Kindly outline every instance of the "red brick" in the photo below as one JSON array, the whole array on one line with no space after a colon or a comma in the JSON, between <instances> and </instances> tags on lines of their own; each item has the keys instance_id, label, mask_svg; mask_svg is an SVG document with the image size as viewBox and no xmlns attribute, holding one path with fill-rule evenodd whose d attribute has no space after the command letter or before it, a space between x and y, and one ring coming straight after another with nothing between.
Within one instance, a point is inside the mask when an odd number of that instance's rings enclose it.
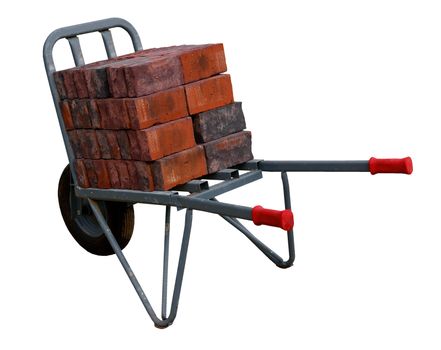
<instances>
[{"instance_id":1,"label":"red brick","mask_svg":"<svg viewBox=\"0 0 441 350\"><path fill-rule=\"evenodd\" d=\"M179 87L159 92L143 97L125 99L131 127L133 129L143 129L159 123L163 123L183 117L188 115L185 93L183 87Z\"/></svg>"},{"instance_id":2,"label":"red brick","mask_svg":"<svg viewBox=\"0 0 441 350\"><path fill-rule=\"evenodd\" d=\"M84 159L83 162L84 165L86 170L87 176L89 183L89 187L96 188L98 188L98 177L95 171L94 161L90 159Z\"/></svg>"},{"instance_id":3,"label":"red brick","mask_svg":"<svg viewBox=\"0 0 441 350\"><path fill-rule=\"evenodd\" d=\"M99 99L95 100L99 112L101 127L105 129L130 129L130 123L126 106L124 99L110 99Z\"/></svg>"},{"instance_id":4,"label":"red brick","mask_svg":"<svg viewBox=\"0 0 441 350\"><path fill-rule=\"evenodd\" d=\"M253 159L253 155L251 149L251 132L247 131L243 131L203 144L207 163L208 173L212 173L247 161Z\"/></svg>"},{"instance_id":5,"label":"red brick","mask_svg":"<svg viewBox=\"0 0 441 350\"><path fill-rule=\"evenodd\" d=\"M61 74L64 85L65 92L68 99L74 99L78 98L78 96L75 85L71 69L58 72Z\"/></svg>"},{"instance_id":6,"label":"red brick","mask_svg":"<svg viewBox=\"0 0 441 350\"><path fill-rule=\"evenodd\" d=\"M118 130L117 132L116 130L116 135L121 155L121 158L126 160L131 159L131 149L129 139L127 134L125 130Z\"/></svg>"},{"instance_id":7,"label":"red brick","mask_svg":"<svg viewBox=\"0 0 441 350\"><path fill-rule=\"evenodd\" d=\"M116 160L107 160L105 164L106 164L107 169L111 188L119 189L121 188L121 184L119 178L118 170L115 164L115 162L119 162Z\"/></svg>"},{"instance_id":8,"label":"red brick","mask_svg":"<svg viewBox=\"0 0 441 350\"><path fill-rule=\"evenodd\" d=\"M128 97L135 97L147 95L184 84L180 61L178 57L156 57L158 58L147 59L143 62L139 62L118 69L124 69L125 77L127 88Z\"/></svg>"},{"instance_id":9,"label":"red brick","mask_svg":"<svg viewBox=\"0 0 441 350\"><path fill-rule=\"evenodd\" d=\"M185 149L193 147L195 144L192 122L191 117L188 117L155 126L150 128L137 131L139 144L141 151L141 160L155 160L173 153L179 152Z\"/></svg>"},{"instance_id":10,"label":"red brick","mask_svg":"<svg viewBox=\"0 0 441 350\"><path fill-rule=\"evenodd\" d=\"M78 134L80 139L81 153L83 156L83 158L94 159L101 159L101 154L100 149L95 130L84 129L82 130L78 130Z\"/></svg>"},{"instance_id":11,"label":"red brick","mask_svg":"<svg viewBox=\"0 0 441 350\"><path fill-rule=\"evenodd\" d=\"M117 161L114 161L114 164L117 171L120 185L120 188L126 189L130 189L131 187L130 175L129 174L126 162L121 160Z\"/></svg>"},{"instance_id":12,"label":"red brick","mask_svg":"<svg viewBox=\"0 0 441 350\"><path fill-rule=\"evenodd\" d=\"M101 68L97 67L96 68L84 69L83 72L87 88L89 98L106 98L110 97L109 87L108 86L107 75L105 67Z\"/></svg>"},{"instance_id":13,"label":"red brick","mask_svg":"<svg viewBox=\"0 0 441 350\"><path fill-rule=\"evenodd\" d=\"M241 131L246 128L245 120L240 101L224 106L204 112L198 114L193 117L193 122L196 142L200 143L204 143Z\"/></svg>"},{"instance_id":14,"label":"red brick","mask_svg":"<svg viewBox=\"0 0 441 350\"><path fill-rule=\"evenodd\" d=\"M107 160L94 160L93 163L95 171L97 178L97 187L100 188L107 189L111 187L111 185L106 165Z\"/></svg>"},{"instance_id":15,"label":"red brick","mask_svg":"<svg viewBox=\"0 0 441 350\"><path fill-rule=\"evenodd\" d=\"M64 123L65 129L68 130L74 129L74 126L70 109L69 104L67 101L61 101L60 104L60 108Z\"/></svg>"},{"instance_id":16,"label":"red brick","mask_svg":"<svg viewBox=\"0 0 441 350\"><path fill-rule=\"evenodd\" d=\"M78 131L79 130L70 130L66 133L68 133L68 135L71 147L74 154L75 158L83 158L81 143L80 138Z\"/></svg>"},{"instance_id":17,"label":"red brick","mask_svg":"<svg viewBox=\"0 0 441 350\"><path fill-rule=\"evenodd\" d=\"M118 141L117 135L117 131L109 130L103 130L104 135L105 134L110 151L111 159L121 159L121 152Z\"/></svg>"},{"instance_id":18,"label":"red brick","mask_svg":"<svg viewBox=\"0 0 441 350\"><path fill-rule=\"evenodd\" d=\"M87 98L89 97L88 93L87 86L84 74L84 69L78 68L70 70L70 75L74 83L75 88L77 96L77 98L84 99L82 98Z\"/></svg>"},{"instance_id":19,"label":"red brick","mask_svg":"<svg viewBox=\"0 0 441 350\"><path fill-rule=\"evenodd\" d=\"M77 179L78 185L83 188L87 188L91 186L88 179L86 167L85 166L83 160L76 159L74 163L74 166Z\"/></svg>"},{"instance_id":20,"label":"red brick","mask_svg":"<svg viewBox=\"0 0 441 350\"><path fill-rule=\"evenodd\" d=\"M230 76L228 74L224 74L213 77L185 85L185 89L189 113L194 114L202 112L233 103L234 100Z\"/></svg>"},{"instance_id":21,"label":"red brick","mask_svg":"<svg viewBox=\"0 0 441 350\"><path fill-rule=\"evenodd\" d=\"M144 162L138 161L133 161L132 163L134 164L137 172L138 182L136 189L144 191L153 191L154 189L154 183L152 170L151 163Z\"/></svg>"},{"instance_id":22,"label":"red brick","mask_svg":"<svg viewBox=\"0 0 441 350\"><path fill-rule=\"evenodd\" d=\"M141 151L138 139L137 131L133 130L127 130L127 135L129 143L130 153L130 159L136 160L140 160L141 158Z\"/></svg>"},{"instance_id":23,"label":"red brick","mask_svg":"<svg viewBox=\"0 0 441 350\"><path fill-rule=\"evenodd\" d=\"M187 83L207 78L226 71L227 69L223 45L221 44L210 44L208 45L203 45L195 46L187 50L184 48L183 52L179 55L182 67L184 82Z\"/></svg>"},{"instance_id":24,"label":"red brick","mask_svg":"<svg viewBox=\"0 0 441 350\"><path fill-rule=\"evenodd\" d=\"M87 100L87 107L89 112L89 116L92 128L98 129L102 127L101 124L101 119L96 101L97 100L90 99L92 100Z\"/></svg>"},{"instance_id":25,"label":"red brick","mask_svg":"<svg viewBox=\"0 0 441 350\"><path fill-rule=\"evenodd\" d=\"M154 179L155 190L168 190L180 184L183 184L191 180L207 174L207 169L203 146L197 146L181 152L173 154L153 162L152 167Z\"/></svg>"},{"instance_id":26,"label":"red brick","mask_svg":"<svg viewBox=\"0 0 441 350\"><path fill-rule=\"evenodd\" d=\"M66 89L65 89L63 76L61 72L62 71L58 71L53 73L54 82L55 82L56 89L58 93L60 100L68 98L67 97Z\"/></svg>"},{"instance_id":27,"label":"red brick","mask_svg":"<svg viewBox=\"0 0 441 350\"><path fill-rule=\"evenodd\" d=\"M97 140L99 147L102 160L103 159L110 159L112 158L109 144L106 135L106 131L104 130L97 130L95 131L97 139Z\"/></svg>"},{"instance_id":28,"label":"red brick","mask_svg":"<svg viewBox=\"0 0 441 350\"><path fill-rule=\"evenodd\" d=\"M75 127L79 129L82 128L91 128L92 126L89 110L88 101L86 100L81 100L75 99L68 102L70 109L73 123Z\"/></svg>"}]
</instances>

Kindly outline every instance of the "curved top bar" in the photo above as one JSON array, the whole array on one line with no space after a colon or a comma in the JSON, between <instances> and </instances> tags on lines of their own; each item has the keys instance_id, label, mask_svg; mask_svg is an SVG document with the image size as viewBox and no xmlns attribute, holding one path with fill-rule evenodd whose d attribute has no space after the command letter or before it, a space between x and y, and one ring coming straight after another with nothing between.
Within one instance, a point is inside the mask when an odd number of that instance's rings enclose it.
<instances>
[{"instance_id":1,"label":"curved top bar","mask_svg":"<svg viewBox=\"0 0 441 350\"><path fill-rule=\"evenodd\" d=\"M135 51L139 51L143 49L141 41L138 33L131 23L121 18L110 18L106 19L60 28L53 31L47 38L43 47L43 55L47 74L55 71L55 67L52 54L53 48L57 41L63 38L73 37L77 35L85 34L93 32L102 31L112 28L119 27L125 30L131 38L133 46Z\"/></svg>"}]
</instances>

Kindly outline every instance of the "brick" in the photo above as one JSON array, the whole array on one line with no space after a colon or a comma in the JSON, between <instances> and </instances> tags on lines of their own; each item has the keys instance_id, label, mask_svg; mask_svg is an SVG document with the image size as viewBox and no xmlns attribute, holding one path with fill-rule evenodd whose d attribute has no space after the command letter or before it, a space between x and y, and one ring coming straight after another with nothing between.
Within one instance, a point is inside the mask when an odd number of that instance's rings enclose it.
<instances>
[{"instance_id":1,"label":"brick","mask_svg":"<svg viewBox=\"0 0 441 350\"><path fill-rule=\"evenodd\" d=\"M204 45L194 46L187 50L184 48L183 52L179 55L182 67L184 82L185 83L201 80L226 71L227 69L223 45L221 44L212 44L210 45Z\"/></svg>"},{"instance_id":2,"label":"brick","mask_svg":"<svg viewBox=\"0 0 441 350\"><path fill-rule=\"evenodd\" d=\"M121 70L124 69L125 79L127 86L128 97L137 97L179 86L184 83L182 73L179 57L159 57L151 59L147 59L143 62L139 62L117 69Z\"/></svg>"},{"instance_id":3,"label":"brick","mask_svg":"<svg viewBox=\"0 0 441 350\"><path fill-rule=\"evenodd\" d=\"M230 76L226 74L216 76L185 85L185 89L189 114L195 114L233 103L234 100Z\"/></svg>"},{"instance_id":4,"label":"brick","mask_svg":"<svg viewBox=\"0 0 441 350\"><path fill-rule=\"evenodd\" d=\"M63 76L60 70L56 72L54 72L53 76L55 84L60 100L66 99L67 97L66 89L65 89Z\"/></svg>"},{"instance_id":5,"label":"brick","mask_svg":"<svg viewBox=\"0 0 441 350\"><path fill-rule=\"evenodd\" d=\"M65 92L66 94L66 98L70 99L74 99L78 98L78 97L73 77L71 70L63 70L65 71L60 71L64 85Z\"/></svg>"},{"instance_id":6,"label":"brick","mask_svg":"<svg viewBox=\"0 0 441 350\"><path fill-rule=\"evenodd\" d=\"M99 66L95 68L86 69L85 68L83 72L87 88L89 98L106 98L110 97L110 93L107 78L107 73L105 67L100 68Z\"/></svg>"},{"instance_id":7,"label":"brick","mask_svg":"<svg viewBox=\"0 0 441 350\"><path fill-rule=\"evenodd\" d=\"M121 158L126 160L131 159L131 149L129 139L127 134L126 131L122 130L118 130L117 132L116 130L116 135L121 155Z\"/></svg>"},{"instance_id":8,"label":"brick","mask_svg":"<svg viewBox=\"0 0 441 350\"><path fill-rule=\"evenodd\" d=\"M130 159L138 160L141 159L141 151L138 138L137 132L134 130L127 130L126 133L128 138L130 155Z\"/></svg>"},{"instance_id":9,"label":"brick","mask_svg":"<svg viewBox=\"0 0 441 350\"><path fill-rule=\"evenodd\" d=\"M111 185L106 164L106 160L99 159L101 160L95 160L94 162L95 172L97 176L98 180L98 188L101 188L106 189L111 188Z\"/></svg>"},{"instance_id":10,"label":"brick","mask_svg":"<svg viewBox=\"0 0 441 350\"><path fill-rule=\"evenodd\" d=\"M101 159L101 154L100 149L95 130L84 129L82 130L78 130L78 134L80 139L81 152L84 158L93 159Z\"/></svg>"},{"instance_id":11,"label":"brick","mask_svg":"<svg viewBox=\"0 0 441 350\"><path fill-rule=\"evenodd\" d=\"M253 159L253 155L251 149L251 132L247 131L242 131L204 144L205 154L207 162L208 173L212 173L247 161Z\"/></svg>"},{"instance_id":12,"label":"brick","mask_svg":"<svg viewBox=\"0 0 441 350\"><path fill-rule=\"evenodd\" d=\"M91 186L88 179L86 167L85 166L83 160L76 159L74 163L75 172L77 177L78 185L83 188L87 188Z\"/></svg>"},{"instance_id":13,"label":"brick","mask_svg":"<svg viewBox=\"0 0 441 350\"><path fill-rule=\"evenodd\" d=\"M87 107L88 109L91 126L92 128L97 129L101 128L101 119L96 101L97 100L89 99L91 100L87 100Z\"/></svg>"},{"instance_id":14,"label":"brick","mask_svg":"<svg viewBox=\"0 0 441 350\"><path fill-rule=\"evenodd\" d=\"M84 128L91 128L92 126L89 110L88 101L86 100L81 100L76 99L69 101L69 105L74 126L79 129Z\"/></svg>"},{"instance_id":15,"label":"brick","mask_svg":"<svg viewBox=\"0 0 441 350\"><path fill-rule=\"evenodd\" d=\"M130 123L128 114L125 102L123 99L113 99L109 98L107 99L99 99L95 100L99 113L101 127L105 129L130 129Z\"/></svg>"},{"instance_id":16,"label":"brick","mask_svg":"<svg viewBox=\"0 0 441 350\"><path fill-rule=\"evenodd\" d=\"M109 130L103 130L103 132L107 140L108 146L109 146L111 159L121 159L121 152L117 136L117 131Z\"/></svg>"},{"instance_id":17,"label":"brick","mask_svg":"<svg viewBox=\"0 0 441 350\"><path fill-rule=\"evenodd\" d=\"M207 168L203 146L197 146L181 152L173 154L153 162L152 167L154 180L155 190L168 190L180 184L183 184L191 180L207 174Z\"/></svg>"},{"instance_id":18,"label":"brick","mask_svg":"<svg viewBox=\"0 0 441 350\"><path fill-rule=\"evenodd\" d=\"M158 159L173 153L179 152L183 150L194 146L195 142L191 116L173 121L137 131L139 144L141 152L141 160L145 160L149 161Z\"/></svg>"},{"instance_id":19,"label":"brick","mask_svg":"<svg viewBox=\"0 0 441 350\"><path fill-rule=\"evenodd\" d=\"M103 130L97 130L95 131L96 135L98 144L100 150L101 158L104 159L112 159L112 157L109 143L107 139L106 134L107 131Z\"/></svg>"},{"instance_id":20,"label":"brick","mask_svg":"<svg viewBox=\"0 0 441 350\"><path fill-rule=\"evenodd\" d=\"M115 164L115 162L119 162L116 160L107 160L105 164L106 164L107 169L111 188L119 189L121 188L121 184L119 178L118 170Z\"/></svg>"},{"instance_id":21,"label":"brick","mask_svg":"<svg viewBox=\"0 0 441 350\"><path fill-rule=\"evenodd\" d=\"M188 115L185 93L183 87L178 87L155 93L148 96L135 98L129 98L125 99L128 114L130 121L130 125L132 129L142 129L147 128L155 124L168 122Z\"/></svg>"},{"instance_id":22,"label":"brick","mask_svg":"<svg viewBox=\"0 0 441 350\"><path fill-rule=\"evenodd\" d=\"M65 129L68 130L74 129L74 126L70 109L69 103L66 101L60 101L60 108L64 123Z\"/></svg>"},{"instance_id":23,"label":"brick","mask_svg":"<svg viewBox=\"0 0 441 350\"><path fill-rule=\"evenodd\" d=\"M244 130L246 126L244 115L242 109L241 102L235 102L235 103L200 113L193 117L193 121L196 143L204 143Z\"/></svg>"},{"instance_id":24,"label":"brick","mask_svg":"<svg viewBox=\"0 0 441 350\"><path fill-rule=\"evenodd\" d=\"M68 133L68 135L71 147L74 154L75 158L83 158L82 150L81 146L80 137L78 133L78 130L70 130L66 133Z\"/></svg>"},{"instance_id":25,"label":"brick","mask_svg":"<svg viewBox=\"0 0 441 350\"><path fill-rule=\"evenodd\" d=\"M84 159L82 161L84 165L86 170L87 176L89 183L89 187L96 188L98 188L98 177L95 171L94 161L90 159Z\"/></svg>"},{"instance_id":26,"label":"brick","mask_svg":"<svg viewBox=\"0 0 441 350\"><path fill-rule=\"evenodd\" d=\"M131 163L133 163L136 169L138 178L138 182L137 187L136 189L144 191L153 191L154 189L154 182L152 168L151 163L144 162L140 161L134 161Z\"/></svg>"},{"instance_id":27,"label":"brick","mask_svg":"<svg viewBox=\"0 0 441 350\"><path fill-rule=\"evenodd\" d=\"M89 97L88 93L87 86L84 74L84 69L78 68L70 70L70 75L74 83L75 88L76 92L77 98L83 99Z\"/></svg>"},{"instance_id":28,"label":"brick","mask_svg":"<svg viewBox=\"0 0 441 350\"><path fill-rule=\"evenodd\" d=\"M126 189L130 189L131 187L130 175L129 174L126 162L121 160L117 161L114 161L114 164L117 171L120 185L120 188Z\"/></svg>"}]
</instances>

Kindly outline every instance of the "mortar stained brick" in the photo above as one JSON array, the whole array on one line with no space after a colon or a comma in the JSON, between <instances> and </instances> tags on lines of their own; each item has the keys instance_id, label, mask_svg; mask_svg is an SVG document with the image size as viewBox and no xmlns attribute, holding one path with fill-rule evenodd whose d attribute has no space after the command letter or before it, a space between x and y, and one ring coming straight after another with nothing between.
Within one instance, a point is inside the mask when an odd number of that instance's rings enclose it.
<instances>
[{"instance_id":1,"label":"mortar stained brick","mask_svg":"<svg viewBox=\"0 0 441 350\"><path fill-rule=\"evenodd\" d=\"M80 159L78 158L83 158L82 149L80 139L80 137L78 133L78 130L70 130L68 131L67 132L71 147L74 154L75 158Z\"/></svg>"},{"instance_id":2,"label":"mortar stained brick","mask_svg":"<svg viewBox=\"0 0 441 350\"><path fill-rule=\"evenodd\" d=\"M111 188L119 189L121 188L121 184L119 178L118 170L114 162L118 162L118 160L107 160L106 163L107 170L108 172L109 180Z\"/></svg>"},{"instance_id":3,"label":"mortar stained brick","mask_svg":"<svg viewBox=\"0 0 441 350\"><path fill-rule=\"evenodd\" d=\"M94 188L98 188L98 177L96 171L95 172L94 160L88 159L84 159L83 161L86 171L90 187Z\"/></svg>"},{"instance_id":4,"label":"mortar stained brick","mask_svg":"<svg viewBox=\"0 0 441 350\"><path fill-rule=\"evenodd\" d=\"M207 163L208 173L212 173L247 161L253 159L253 156L251 148L251 132L247 131L243 131L203 144Z\"/></svg>"},{"instance_id":5,"label":"mortar stained brick","mask_svg":"<svg viewBox=\"0 0 441 350\"><path fill-rule=\"evenodd\" d=\"M137 188L138 190L147 191L153 191L154 189L154 185L153 174L152 170L151 163L140 161L134 161L133 163L135 166L137 172L138 180L138 184Z\"/></svg>"},{"instance_id":6,"label":"mortar stained brick","mask_svg":"<svg viewBox=\"0 0 441 350\"><path fill-rule=\"evenodd\" d=\"M75 172L77 177L78 185L83 188L87 188L91 186L88 179L86 167L85 166L83 160L79 159L76 159L74 163Z\"/></svg>"},{"instance_id":7,"label":"mortar stained brick","mask_svg":"<svg viewBox=\"0 0 441 350\"><path fill-rule=\"evenodd\" d=\"M125 160L130 160L131 158L131 151L130 142L126 131L124 130L118 130L117 132L116 130L116 135L118 142L119 147L121 154L121 158Z\"/></svg>"},{"instance_id":8,"label":"mortar stained brick","mask_svg":"<svg viewBox=\"0 0 441 350\"><path fill-rule=\"evenodd\" d=\"M115 159L117 160L121 159L121 152L120 147L118 142L117 133L119 131L111 130L103 130L103 132L107 140L107 142L109 146L110 151L111 159Z\"/></svg>"},{"instance_id":9,"label":"mortar stained brick","mask_svg":"<svg viewBox=\"0 0 441 350\"><path fill-rule=\"evenodd\" d=\"M91 128L92 126L89 110L88 104L88 100L81 100L75 99L69 101L69 105L74 126L78 129L85 128Z\"/></svg>"},{"instance_id":10,"label":"mortar stained brick","mask_svg":"<svg viewBox=\"0 0 441 350\"><path fill-rule=\"evenodd\" d=\"M244 130L246 126L245 120L240 101L235 103L200 113L194 116L193 117L193 121L196 143L204 143Z\"/></svg>"},{"instance_id":11,"label":"mortar stained brick","mask_svg":"<svg viewBox=\"0 0 441 350\"><path fill-rule=\"evenodd\" d=\"M78 134L80 139L81 151L84 158L93 159L101 159L101 154L100 149L95 130L89 129L81 129L83 130L78 130Z\"/></svg>"},{"instance_id":12,"label":"mortar stained brick","mask_svg":"<svg viewBox=\"0 0 441 350\"><path fill-rule=\"evenodd\" d=\"M109 98L107 99L99 99L95 100L99 113L101 127L105 129L130 129L130 123L127 108L124 99L113 99Z\"/></svg>"}]
</instances>

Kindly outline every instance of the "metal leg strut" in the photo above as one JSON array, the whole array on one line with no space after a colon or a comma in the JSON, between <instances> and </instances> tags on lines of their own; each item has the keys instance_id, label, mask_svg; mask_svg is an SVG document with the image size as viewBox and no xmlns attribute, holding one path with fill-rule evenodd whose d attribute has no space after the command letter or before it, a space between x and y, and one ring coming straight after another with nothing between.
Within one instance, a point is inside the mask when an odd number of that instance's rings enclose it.
<instances>
[{"instance_id":1,"label":"metal leg strut","mask_svg":"<svg viewBox=\"0 0 441 350\"><path fill-rule=\"evenodd\" d=\"M227 216L220 216L245 235L255 246L277 266L281 268L288 268L292 266L295 259L295 252L293 230L287 231L287 235L289 256L286 261L251 233L238 219ZM291 205L289 183L288 178L286 172L281 172L281 176L282 180L284 196L285 209L291 209Z\"/></svg>"},{"instance_id":2,"label":"metal leg strut","mask_svg":"<svg viewBox=\"0 0 441 350\"><path fill-rule=\"evenodd\" d=\"M158 318L142 288L138 281L108 225L97 202L89 198L88 201L97 220L105 235L128 276L146 310L156 327L161 328L166 328L172 324L176 316L178 307L184 272L190 236L192 221L192 209L187 209L185 218L185 222L183 235L174 288L170 312L167 318L166 316L167 294L168 260L169 246L170 207L166 206L166 219L164 245L164 257L162 295L162 300L161 315L162 319Z\"/></svg>"}]
</instances>

